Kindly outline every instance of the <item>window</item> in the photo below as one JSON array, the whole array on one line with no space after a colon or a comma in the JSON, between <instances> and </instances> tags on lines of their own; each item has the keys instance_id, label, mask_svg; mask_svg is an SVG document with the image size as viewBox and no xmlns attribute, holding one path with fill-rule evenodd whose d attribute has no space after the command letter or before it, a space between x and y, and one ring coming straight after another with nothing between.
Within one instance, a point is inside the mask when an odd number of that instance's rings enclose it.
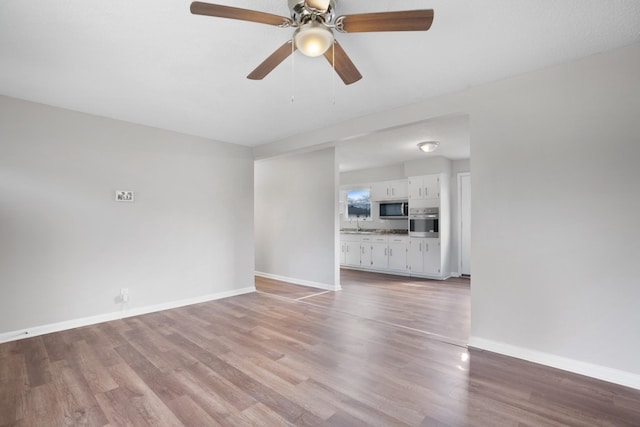
<instances>
[{"instance_id":1,"label":"window","mask_svg":"<svg viewBox=\"0 0 640 427\"><path fill-rule=\"evenodd\" d=\"M371 219L370 189L349 190L347 194L347 213L348 218L353 219L357 218L363 220Z\"/></svg>"}]
</instances>

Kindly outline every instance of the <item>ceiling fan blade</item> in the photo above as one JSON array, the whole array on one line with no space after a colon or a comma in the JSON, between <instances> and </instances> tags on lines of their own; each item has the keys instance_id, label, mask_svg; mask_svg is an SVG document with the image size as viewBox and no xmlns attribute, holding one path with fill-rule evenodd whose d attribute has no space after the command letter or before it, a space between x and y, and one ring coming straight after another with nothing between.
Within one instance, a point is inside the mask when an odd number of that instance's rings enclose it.
<instances>
[{"instance_id":1,"label":"ceiling fan blade","mask_svg":"<svg viewBox=\"0 0 640 427\"><path fill-rule=\"evenodd\" d=\"M335 41L332 47L327 50L324 55L332 66L333 66L336 72L346 85L349 85L356 82L362 78L362 76L341 46ZM334 56L335 58L335 64L334 61Z\"/></svg>"},{"instance_id":2,"label":"ceiling fan blade","mask_svg":"<svg viewBox=\"0 0 640 427\"><path fill-rule=\"evenodd\" d=\"M433 21L434 13L432 9L426 10L419 10L388 12L358 14L341 16L336 19L336 30L347 33L362 32L403 31L425 31L429 29Z\"/></svg>"},{"instance_id":3,"label":"ceiling fan blade","mask_svg":"<svg viewBox=\"0 0 640 427\"><path fill-rule=\"evenodd\" d=\"M323 12L327 10L330 4L330 0L306 0L305 2L308 7L318 10Z\"/></svg>"},{"instance_id":4,"label":"ceiling fan blade","mask_svg":"<svg viewBox=\"0 0 640 427\"><path fill-rule=\"evenodd\" d=\"M292 49L292 41L288 40L274 52L246 77L252 80L261 80L265 77L292 53L296 49L294 45Z\"/></svg>"},{"instance_id":5,"label":"ceiling fan blade","mask_svg":"<svg viewBox=\"0 0 640 427\"><path fill-rule=\"evenodd\" d=\"M196 1L191 3L190 10L192 14L211 16L232 19L255 22L260 23L283 27L290 27L293 21L289 18L267 13L221 5L198 2Z\"/></svg>"}]
</instances>

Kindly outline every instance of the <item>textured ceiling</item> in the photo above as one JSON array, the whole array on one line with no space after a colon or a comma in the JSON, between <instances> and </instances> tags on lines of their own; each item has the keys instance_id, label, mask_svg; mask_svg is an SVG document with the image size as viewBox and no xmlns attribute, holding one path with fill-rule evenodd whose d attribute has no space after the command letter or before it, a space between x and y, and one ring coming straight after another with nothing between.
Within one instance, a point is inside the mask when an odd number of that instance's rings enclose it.
<instances>
[{"instance_id":1,"label":"textured ceiling","mask_svg":"<svg viewBox=\"0 0 640 427\"><path fill-rule=\"evenodd\" d=\"M640 41L640 3L636 0L495 0L473 1L415 0L338 0L337 14L428 8L436 10L433 26L426 32L336 34L364 78L351 86L343 86L324 58L307 58L298 53L280 65L263 81L247 81L246 75L292 35L292 30L252 23L189 14L189 1L167 0L64 0L1 0L0 5L0 94L227 142L255 146L332 125L364 115L420 101L443 94ZM220 0L216 3L288 16L287 0Z\"/></svg>"}]
</instances>

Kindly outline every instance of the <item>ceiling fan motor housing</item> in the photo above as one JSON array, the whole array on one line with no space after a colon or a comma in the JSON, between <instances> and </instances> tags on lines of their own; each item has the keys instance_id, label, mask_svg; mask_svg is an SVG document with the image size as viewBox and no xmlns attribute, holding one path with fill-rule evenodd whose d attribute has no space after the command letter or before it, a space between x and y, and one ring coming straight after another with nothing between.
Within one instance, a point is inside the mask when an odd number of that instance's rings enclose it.
<instances>
[{"instance_id":1,"label":"ceiling fan motor housing","mask_svg":"<svg viewBox=\"0 0 640 427\"><path fill-rule=\"evenodd\" d=\"M326 11L321 11L308 6L305 0L288 0L289 8L291 12L291 19L299 26L313 20L319 20L326 24L330 24L335 17L335 10L336 0L330 0L329 4Z\"/></svg>"}]
</instances>

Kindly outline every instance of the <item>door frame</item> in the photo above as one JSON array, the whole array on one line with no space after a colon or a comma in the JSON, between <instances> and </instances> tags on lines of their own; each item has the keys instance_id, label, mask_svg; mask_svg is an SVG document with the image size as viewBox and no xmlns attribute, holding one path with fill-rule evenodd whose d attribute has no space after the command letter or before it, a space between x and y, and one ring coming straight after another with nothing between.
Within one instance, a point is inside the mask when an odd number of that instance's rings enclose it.
<instances>
[{"instance_id":1,"label":"door frame","mask_svg":"<svg viewBox=\"0 0 640 427\"><path fill-rule=\"evenodd\" d=\"M459 276L462 276L462 211L461 207L462 201L462 194L461 185L462 177L469 176L469 184L471 180L471 172L458 172L457 175L457 220L458 248L458 262L457 269Z\"/></svg>"}]
</instances>

